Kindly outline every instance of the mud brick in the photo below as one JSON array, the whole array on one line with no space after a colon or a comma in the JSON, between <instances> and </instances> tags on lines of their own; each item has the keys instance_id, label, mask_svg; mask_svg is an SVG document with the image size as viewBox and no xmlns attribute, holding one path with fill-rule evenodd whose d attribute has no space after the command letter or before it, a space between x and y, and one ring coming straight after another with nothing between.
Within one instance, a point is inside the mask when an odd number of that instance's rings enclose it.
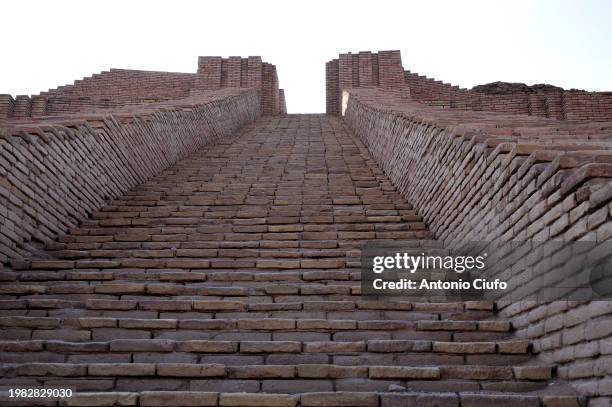
<instances>
[{"instance_id":1,"label":"mud brick","mask_svg":"<svg viewBox=\"0 0 612 407\"><path fill-rule=\"evenodd\" d=\"M287 341L242 341L240 344L240 352L245 353L289 353L300 352L302 347L301 342Z\"/></svg>"},{"instance_id":2,"label":"mud brick","mask_svg":"<svg viewBox=\"0 0 612 407\"><path fill-rule=\"evenodd\" d=\"M174 348L174 341L163 339L119 339L110 341L110 350L113 352L138 352L142 351L149 352L171 352Z\"/></svg>"},{"instance_id":3,"label":"mud brick","mask_svg":"<svg viewBox=\"0 0 612 407\"><path fill-rule=\"evenodd\" d=\"M247 288L241 287L215 287L210 286L206 287L198 288L198 295L209 296L207 295L216 296L247 296L249 292Z\"/></svg>"},{"instance_id":4,"label":"mud brick","mask_svg":"<svg viewBox=\"0 0 612 407\"><path fill-rule=\"evenodd\" d=\"M528 407L539 407L539 397L535 396L511 395L498 395L476 394L465 394L460 394L461 404L462 407L481 407L490 406L509 407L518 405Z\"/></svg>"},{"instance_id":5,"label":"mud brick","mask_svg":"<svg viewBox=\"0 0 612 407\"><path fill-rule=\"evenodd\" d=\"M297 376L303 378L324 378L333 379L357 377L368 377L368 367L354 366L322 365L324 364L304 364L296 366L297 372Z\"/></svg>"},{"instance_id":6,"label":"mud brick","mask_svg":"<svg viewBox=\"0 0 612 407\"><path fill-rule=\"evenodd\" d=\"M355 303L351 301L307 301L309 302L304 302L303 307L304 310L309 310L332 311L351 310L355 308Z\"/></svg>"},{"instance_id":7,"label":"mud brick","mask_svg":"<svg viewBox=\"0 0 612 407\"><path fill-rule=\"evenodd\" d=\"M0 310L17 309L23 309L27 308L28 302L29 301L23 300L0 300Z\"/></svg>"},{"instance_id":8,"label":"mud brick","mask_svg":"<svg viewBox=\"0 0 612 407\"><path fill-rule=\"evenodd\" d=\"M181 257L190 257L194 258L207 257L213 257L217 256L217 249L176 249L176 256Z\"/></svg>"},{"instance_id":9,"label":"mud brick","mask_svg":"<svg viewBox=\"0 0 612 407\"><path fill-rule=\"evenodd\" d=\"M306 260L300 260L300 264L301 268L305 268L307 269L311 268L316 269L334 269L341 268L345 266L345 260L319 259L308 259Z\"/></svg>"},{"instance_id":10,"label":"mud brick","mask_svg":"<svg viewBox=\"0 0 612 407\"><path fill-rule=\"evenodd\" d=\"M357 328L357 322L349 320L337 320L315 319L306 319L302 320L297 320L297 328L302 330L313 329L338 330L349 330Z\"/></svg>"},{"instance_id":11,"label":"mud brick","mask_svg":"<svg viewBox=\"0 0 612 407\"><path fill-rule=\"evenodd\" d=\"M75 262L67 260L35 260L30 263L30 267L33 269L45 270L46 269L50 270L71 269L75 267Z\"/></svg>"},{"instance_id":12,"label":"mud brick","mask_svg":"<svg viewBox=\"0 0 612 407\"><path fill-rule=\"evenodd\" d=\"M32 339L39 340L54 339L68 341L87 341L91 339L91 332L88 330L59 329L57 330L41 329L39 330L34 330L32 333Z\"/></svg>"},{"instance_id":13,"label":"mud brick","mask_svg":"<svg viewBox=\"0 0 612 407\"><path fill-rule=\"evenodd\" d=\"M72 407L95 406L138 406L138 393L120 392L84 392L75 394L70 398L66 398L60 401L60 406Z\"/></svg>"},{"instance_id":14,"label":"mud brick","mask_svg":"<svg viewBox=\"0 0 612 407\"><path fill-rule=\"evenodd\" d=\"M122 319L118 320L118 324L120 328L151 329L175 329L177 326L177 319L129 319Z\"/></svg>"},{"instance_id":15,"label":"mud brick","mask_svg":"<svg viewBox=\"0 0 612 407\"><path fill-rule=\"evenodd\" d=\"M286 225L270 225L267 227L269 232L299 232L303 231L303 225L299 224L290 224Z\"/></svg>"},{"instance_id":16,"label":"mud brick","mask_svg":"<svg viewBox=\"0 0 612 407\"><path fill-rule=\"evenodd\" d=\"M543 407L580 407L580 403L578 398L574 396L543 396L542 399Z\"/></svg>"},{"instance_id":17,"label":"mud brick","mask_svg":"<svg viewBox=\"0 0 612 407\"><path fill-rule=\"evenodd\" d=\"M0 341L0 352L30 352L41 351L43 350L44 342L42 341Z\"/></svg>"},{"instance_id":18,"label":"mud brick","mask_svg":"<svg viewBox=\"0 0 612 407\"><path fill-rule=\"evenodd\" d=\"M205 269L210 267L210 260L186 259L169 259L165 261L165 267L171 268L184 269Z\"/></svg>"},{"instance_id":19,"label":"mud brick","mask_svg":"<svg viewBox=\"0 0 612 407\"><path fill-rule=\"evenodd\" d=\"M59 376L63 377L68 376L85 376L87 371L87 365L52 363L29 363L20 365L15 368L15 372L17 375L30 376Z\"/></svg>"},{"instance_id":20,"label":"mud brick","mask_svg":"<svg viewBox=\"0 0 612 407\"><path fill-rule=\"evenodd\" d=\"M117 319L115 318L91 317L93 318L86 317L82 318L78 318L78 323L80 327L85 328L110 328L117 327L118 323Z\"/></svg>"},{"instance_id":21,"label":"mud brick","mask_svg":"<svg viewBox=\"0 0 612 407\"><path fill-rule=\"evenodd\" d=\"M196 320L194 319L192 320L179 320L179 328L182 329L210 330L223 330L234 329L237 323L234 321L222 319L200 319Z\"/></svg>"},{"instance_id":22,"label":"mud brick","mask_svg":"<svg viewBox=\"0 0 612 407\"><path fill-rule=\"evenodd\" d=\"M468 310L488 310L492 311L494 308L494 302L488 301L466 301L465 305L465 309Z\"/></svg>"},{"instance_id":23,"label":"mud brick","mask_svg":"<svg viewBox=\"0 0 612 407\"><path fill-rule=\"evenodd\" d=\"M433 342L432 349L433 352L450 353L457 353L464 354L468 353L472 354L477 353L495 353L496 349L496 344L493 342Z\"/></svg>"},{"instance_id":24,"label":"mud brick","mask_svg":"<svg viewBox=\"0 0 612 407\"><path fill-rule=\"evenodd\" d=\"M0 327L16 327L39 328L49 329L54 328L60 328L60 319L56 318L34 317L0 317Z\"/></svg>"},{"instance_id":25,"label":"mud brick","mask_svg":"<svg viewBox=\"0 0 612 407\"><path fill-rule=\"evenodd\" d=\"M471 331L476 330L477 326L476 322L466 321L417 321L417 329L420 330L434 331L438 330L443 331Z\"/></svg>"},{"instance_id":26,"label":"mud brick","mask_svg":"<svg viewBox=\"0 0 612 407\"><path fill-rule=\"evenodd\" d=\"M304 281L329 280L350 280L350 272L346 271L320 270L322 271L307 271L303 272L302 277Z\"/></svg>"},{"instance_id":27,"label":"mud brick","mask_svg":"<svg viewBox=\"0 0 612 407\"><path fill-rule=\"evenodd\" d=\"M155 376L156 367L155 364L135 363L117 363L115 364L99 363L88 365L88 375L91 376Z\"/></svg>"},{"instance_id":28,"label":"mud brick","mask_svg":"<svg viewBox=\"0 0 612 407\"><path fill-rule=\"evenodd\" d=\"M73 280L77 281L82 280L90 280L94 281L101 280L113 280L114 275L113 271L104 271L100 272L96 271L72 271L66 273L66 280Z\"/></svg>"},{"instance_id":29,"label":"mud brick","mask_svg":"<svg viewBox=\"0 0 612 407\"><path fill-rule=\"evenodd\" d=\"M393 353L398 352L410 352L408 351L425 352L430 351L432 347L432 343L429 341L395 340L369 340L367 343L367 348L369 352Z\"/></svg>"},{"instance_id":30,"label":"mud brick","mask_svg":"<svg viewBox=\"0 0 612 407\"><path fill-rule=\"evenodd\" d=\"M284 394L279 394L227 393L221 393L219 396L219 406L226 407L293 407L297 406L299 396Z\"/></svg>"},{"instance_id":31,"label":"mud brick","mask_svg":"<svg viewBox=\"0 0 612 407\"><path fill-rule=\"evenodd\" d=\"M45 349L52 352L61 353L86 352L109 352L109 344L106 342L85 342L81 343L75 342L69 342L57 340L49 340L44 342Z\"/></svg>"},{"instance_id":32,"label":"mud brick","mask_svg":"<svg viewBox=\"0 0 612 407\"><path fill-rule=\"evenodd\" d=\"M138 303L138 308L142 310L169 311L190 311L192 308L192 301L184 300L139 300Z\"/></svg>"},{"instance_id":33,"label":"mud brick","mask_svg":"<svg viewBox=\"0 0 612 407\"><path fill-rule=\"evenodd\" d=\"M160 376L187 377L213 377L217 376L221 377L225 377L226 373L226 369L224 365L220 364L199 364L177 363L157 363L157 375Z\"/></svg>"},{"instance_id":34,"label":"mud brick","mask_svg":"<svg viewBox=\"0 0 612 407\"><path fill-rule=\"evenodd\" d=\"M366 349L366 343L362 341L357 342L308 342L304 343L304 352L321 353L332 353L355 352L364 352Z\"/></svg>"},{"instance_id":35,"label":"mud brick","mask_svg":"<svg viewBox=\"0 0 612 407\"><path fill-rule=\"evenodd\" d=\"M300 246L301 248L310 249L326 249L337 248L339 243L335 240L327 240L319 241L315 240L313 241L300 241Z\"/></svg>"},{"instance_id":36,"label":"mud brick","mask_svg":"<svg viewBox=\"0 0 612 407\"><path fill-rule=\"evenodd\" d=\"M295 269L300 268L300 261L294 260L259 260L255 263L257 268L262 268Z\"/></svg>"},{"instance_id":37,"label":"mud brick","mask_svg":"<svg viewBox=\"0 0 612 407\"><path fill-rule=\"evenodd\" d=\"M409 302L405 302L379 301L358 301L357 304L357 308L367 310L397 310L408 311L413 308L413 304Z\"/></svg>"},{"instance_id":38,"label":"mud brick","mask_svg":"<svg viewBox=\"0 0 612 407\"><path fill-rule=\"evenodd\" d=\"M100 294L140 294L145 293L145 284L135 283L104 283L102 284L97 284L94 289L94 292Z\"/></svg>"},{"instance_id":39,"label":"mud brick","mask_svg":"<svg viewBox=\"0 0 612 407\"><path fill-rule=\"evenodd\" d=\"M380 395L381 399L381 407L450 407L459 407L459 398L456 394L452 393L425 394L421 393L413 394L402 394L384 393Z\"/></svg>"},{"instance_id":40,"label":"mud brick","mask_svg":"<svg viewBox=\"0 0 612 407\"><path fill-rule=\"evenodd\" d=\"M511 326L509 321L478 321L478 330L484 331L501 332L507 332L511 330Z\"/></svg>"},{"instance_id":41,"label":"mud brick","mask_svg":"<svg viewBox=\"0 0 612 407\"><path fill-rule=\"evenodd\" d=\"M193 301L193 310L212 311L243 311L246 309L246 305L242 302L236 301Z\"/></svg>"},{"instance_id":42,"label":"mud brick","mask_svg":"<svg viewBox=\"0 0 612 407\"><path fill-rule=\"evenodd\" d=\"M516 354L526 354L529 349L529 341L506 341L504 342L499 342L497 345L499 353Z\"/></svg>"},{"instance_id":43,"label":"mud brick","mask_svg":"<svg viewBox=\"0 0 612 407\"><path fill-rule=\"evenodd\" d=\"M238 343L230 341L218 341L196 340L192 340L192 341L176 342L176 350L182 352L189 352L212 353L232 353L237 352L238 348Z\"/></svg>"},{"instance_id":44,"label":"mud brick","mask_svg":"<svg viewBox=\"0 0 612 407\"><path fill-rule=\"evenodd\" d=\"M393 378L402 379L440 379L440 369L436 367L408 367L386 366L371 366L369 369L369 377L377 379Z\"/></svg>"},{"instance_id":45,"label":"mud brick","mask_svg":"<svg viewBox=\"0 0 612 407\"><path fill-rule=\"evenodd\" d=\"M139 406L146 407L155 407L178 406L184 407L199 406L217 406L218 394L214 392L201 392L179 391L144 391L139 396Z\"/></svg>"},{"instance_id":46,"label":"mud brick","mask_svg":"<svg viewBox=\"0 0 612 407\"><path fill-rule=\"evenodd\" d=\"M298 294L300 289L298 286L285 284L279 284L267 286L263 288L267 295L287 295Z\"/></svg>"},{"instance_id":47,"label":"mud brick","mask_svg":"<svg viewBox=\"0 0 612 407\"><path fill-rule=\"evenodd\" d=\"M161 296L169 296L192 295L196 295L197 289L193 287L189 287L184 285L169 283L155 283L153 284L146 284L146 290L147 294Z\"/></svg>"},{"instance_id":48,"label":"mud brick","mask_svg":"<svg viewBox=\"0 0 612 407\"><path fill-rule=\"evenodd\" d=\"M549 380L552 376L552 368L549 366L517 366L512 368L515 378L521 380Z\"/></svg>"},{"instance_id":49,"label":"mud brick","mask_svg":"<svg viewBox=\"0 0 612 407\"><path fill-rule=\"evenodd\" d=\"M411 322L407 321L387 320L389 321L358 321L358 326L360 330L396 330L407 329L412 327L415 325Z\"/></svg>"},{"instance_id":50,"label":"mud brick","mask_svg":"<svg viewBox=\"0 0 612 407\"><path fill-rule=\"evenodd\" d=\"M302 304L298 303L263 303L259 304L249 304L248 308L251 311L298 311L302 309Z\"/></svg>"},{"instance_id":51,"label":"mud brick","mask_svg":"<svg viewBox=\"0 0 612 407\"><path fill-rule=\"evenodd\" d=\"M230 378L246 379L289 378L295 377L295 366L271 365L264 365L262 366L234 366L228 367L228 374Z\"/></svg>"},{"instance_id":52,"label":"mud brick","mask_svg":"<svg viewBox=\"0 0 612 407\"><path fill-rule=\"evenodd\" d=\"M47 287L40 285L26 284L14 285L10 285L4 284L0 286L0 295L7 295L30 294L41 294L47 292Z\"/></svg>"},{"instance_id":53,"label":"mud brick","mask_svg":"<svg viewBox=\"0 0 612 407\"><path fill-rule=\"evenodd\" d=\"M237 320L238 329L261 330L277 330L294 329L296 325L296 321L292 319L278 319L270 318L268 319L241 319Z\"/></svg>"},{"instance_id":54,"label":"mud brick","mask_svg":"<svg viewBox=\"0 0 612 407\"><path fill-rule=\"evenodd\" d=\"M41 308L46 309L67 308L72 308L78 305L78 302L72 301L53 299L28 299L27 302L28 308Z\"/></svg>"},{"instance_id":55,"label":"mud brick","mask_svg":"<svg viewBox=\"0 0 612 407\"><path fill-rule=\"evenodd\" d=\"M511 380L513 377L512 369L510 367L484 366L442 366L440 369L442 378L480 380Z\"/></svg>"},{"instance_id":56,"label":"mud brick","mask_svg":"<svg viewBox=\"0 0 612 407\"><path fill-rule=\"evenodd\" d=\"M301 396L301 406L306 407L378 407L378 396L376 393L354 392L322 392L320 393L306 393Z\"/></svg>"}]
</instances>

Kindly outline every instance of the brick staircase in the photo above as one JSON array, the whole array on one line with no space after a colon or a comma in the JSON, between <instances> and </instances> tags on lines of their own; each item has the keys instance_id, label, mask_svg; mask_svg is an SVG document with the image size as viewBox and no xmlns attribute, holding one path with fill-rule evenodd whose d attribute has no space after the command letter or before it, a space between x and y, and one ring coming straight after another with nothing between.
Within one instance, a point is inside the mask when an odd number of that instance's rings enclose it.
<instances>
[{"instance_id":1,"label":"brick staircase","mask_svg":"<svg viewBox=\"0 0 612 407\"><path fill-rule=\"evenodd\" d=\"M369 301L360 297L360 246L369 239L413 240L416 248L435 244L421 218L401 196L373 160L364 145L335 117L320 115L293 115L263 118L243 129L240 134L190 156L113 202L49 247L41 258L0 270L0 384L1 388L69 387L75 390L74 398L36 404L76 406L427 406L483 406L560 407L579 406L582 400L555 376L555 368L534 359L529 342L513 339L510 322L497 318L494 304L488 302L430 303L419 300ZM1 405L19 405L6 396Z\"/></svg>"}]
</instances>

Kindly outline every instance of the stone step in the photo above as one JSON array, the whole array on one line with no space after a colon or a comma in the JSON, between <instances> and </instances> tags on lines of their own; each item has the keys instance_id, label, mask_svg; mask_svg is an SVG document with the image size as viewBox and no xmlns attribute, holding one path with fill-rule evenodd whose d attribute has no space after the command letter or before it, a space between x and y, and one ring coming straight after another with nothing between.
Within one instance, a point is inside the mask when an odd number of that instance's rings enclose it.
<instances>
[{"instance_id":1,"label":"stone step","mask_svg":"<svg viewBox=\"0 0 612 407\"><path fill-rule=\"evenodd\" d=\"M96 392L80 392L59 401L43 401L33 404L20 404L5 394L0 395L3 405L10 406L25 405L34 406L99 407L122 406L159 407L163 406L172 407L199 406L222 407L383 407L408 407L429 405L443 407L489 407L493 405L503 407L579 407L583 405L584 400L577 396L568 395L554 396L549 395L491 394L471 391L457 392L401 392L363 392L347 391L325 392L302 392L294 394L276 394L248 392L240 393L205 391L149 391L133 392L110 391L108 392L100 391Z\"/></svg>"}]
</instances>

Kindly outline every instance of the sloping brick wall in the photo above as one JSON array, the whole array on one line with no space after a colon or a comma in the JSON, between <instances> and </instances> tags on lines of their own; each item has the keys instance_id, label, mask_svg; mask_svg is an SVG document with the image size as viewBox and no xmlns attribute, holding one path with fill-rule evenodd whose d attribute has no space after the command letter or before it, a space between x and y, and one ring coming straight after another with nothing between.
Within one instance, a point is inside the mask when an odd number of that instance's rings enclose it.
<instances>
[{"instance_id":1,"label":"sloping brick wall","mask_svg":"<svg viewBox=\"0 0 612 407\"><path fill-rule=\"evenodd\" d=\"M612 239L612 147L607 139L612 123L559 125L554 120L467 111L445 111L405 100L371 89L351 90L345 121L364 142L375 159L396 186L424 218L435 237L448 243L466 241L582 240L604 242ZM612 378L610 369L612 357L612 307L609 302L576 303L565 301L539 303L523 302L499 305L503 315L511 318L519 336L534 340L534 349L544 360L560 364L559 377L570 379L580 393L598 398L612 395Z\"/></svg>"},{"instance_id":2,"label":"sloping brick wall","mask_svg":"<svg viewBox=\"0 0 612 407\"><path fill-rule=\"evenodd\" d=\"M425 104L447 108L481 111L491 111L515 114L524 114L552 118L560 120L607 121L612 119L612 92L590 92L575 90L567 91L561 88L551 86L531 87L525 86L491 94L478 91L461 88L406 71L405 78L413 99Z\"/></svg>"},{"instance_id":3,"label":"sloping brick wall","mask_svg":"<svg viewBox=\"0 0 612 407\"><path fill-rule=\"evenodd\" d=\"M342 89L366 87L377 87L428 105L449 109L488 111L513 114L522 114L552 118L561 120L604 121L612 120L612 92L590 92L575 90L567 91L557 87L544 85L509 87L503 91L492 93L461 88L414 73L403 70L399 51L382 51L377 54L368 52L340 54L339 58L328 62L326 66L326 113L336 115L341 115Z\"/></svg>"},{"instance_id":4,"label":"sloping brick wall","mask_svg":"<svg viewBox=\"0 0 612 407\"><path fill-rule=\"evenodd\" d=\"M30 257L37 243L46 243L75 226L90 214L104 205L105 201L118 196L207 144L231 135L240 127L256 119L260 114L260 98L254 89L228 89L200 94L190 98L141 107L135 111L123 111L94 116L86 116L60 121L40 121L32 124L0 128L0 262Z\"/></svg>"},{"instance_id":5,"label":"sloping brick wall","mask_svg":"<svg viewBox=\"0 0 612 407\"><path fill-rule=\"evenodd\" d=\"M274 115L286 113L286 106L281 104L281 97L276 66L262 61L260 56L246 58L234 57L199 57L197 73L183 73L120 69L112 69L75 81L74 84L62 86L33 96L21 95L14 98L6 94L0 95L0 119L24 120L49 116L63 116L77 113L98 111L102 109L116 109L124 106L186 98L191 94L199 94L203 91L216 90L224 88L255 88L261 93L262 113L266 115Z\"/></svg>"}]
</instances>

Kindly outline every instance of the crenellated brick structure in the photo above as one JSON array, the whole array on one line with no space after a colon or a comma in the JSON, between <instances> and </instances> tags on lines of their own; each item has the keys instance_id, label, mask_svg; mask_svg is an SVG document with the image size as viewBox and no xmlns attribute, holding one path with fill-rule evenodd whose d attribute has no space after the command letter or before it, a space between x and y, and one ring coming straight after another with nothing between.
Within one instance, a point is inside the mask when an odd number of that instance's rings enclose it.
<instances>
[{"instance_id":1,"label":"crenellated brick structure","mask_svg":"<svg viewBox=\"0 0 612 407\"><path fill-rule=\"evenodd\" d=\"M548 107L538 112L525 108L531 99L582 94L547 86L533 87L500 83L478 87L473 91L461 90L407 73L410 96L391 93L379 87L360 87L344 90L347 102L344 120L366 145L369 152L399 190L423 217L434 237L450 245L471 241L582 241L609 242L612 238L612 127L608 105L598 106L596 101L609 99L609 93L592 93L587 104L566 105L554 115ZM612 379L610 370L612 330L612 308L609 302L556 301L552 302L521 301L514 303L497 303L500 314L511 321L518 337L532 340L534 352L545 362L558 364L557 376L568 381L581 393L591 397L589 406L609 405ZM479 95L470 105L450 106L441 100L444 93L456 102L456 95ZM583 113L569 118L579 108Z\"/></svg>"},{"instance_id":2,"label":"crenellated brick structure","mask_svg":"<svg viewBox=\"0 0 612 407\"><path fill-rule=\"evenodd\" d=\"M471 407L610 407L612 402L612 301L463 301L441 303L432 298L379 299L361 296L361 252L366 242L401 241L415 251L440 250L467 241L590 241L600 246L612 239L612 127L603 93L568 109L568 94L582 94L551 87L498 83L463 91L404 71L398 51L341 55L326 65L327 115L286 115L284 90L278 88L276 68L257 57L200 57L196 75L115 70L33 97L0 96L0 213L0 405L13 405L4 388L74 388L74 398L40 403L56 406L188 406L387 407L410 406ZM601 98L604 108L593 108Z\"/></svg>"},{"instance_id":3,"label":"crenellated brick structure","mask_svg":"<svg viewBox=\"0 0 612 407\"><path fill-rule=\"evenodd\" d=\"M399 51L382 51L378 53L365 52L340 54L339 58L328 62L326 66L326 110L328 114L339 115L342 110L342 90L351 88L364 87L380 87L388 92L406 97L410 95L410 89L405 85L403 68L401 62L401 56Z\"/></svg>"},{"instance_id":4,"label":"crenellated brick structure","mask_svg":"<svg viewBox=\"0 0 612 407\"><path fill-rule=\"evenodd\" d=\"M61 116L107 109L116 109L126 106L182 99L193 93L224 88L254 88L261 93L261 107L263 115L274 115L286 110L286 106L281 104L281 100L277 73L274 65L262 62L261 57L240 58L199 57L197 73L180 73L122 69L111 69L74 82L74 84L59 87L30 97L26 95L18 96L14 99L9 95L0 95L0 119L24 120L48 116Z\"/></svg>"},{"instance_id":5,"label":"crenellated brick structure","mask_svg":"<svg viewBox=\"0 0 612 407\"><path fill-rule=\"evenodd\" d=\"M341 115L341 96L344 89L363 87L380 87L403 97L425 104L442 108L532 115L563 120L604 121L612 120L612 92L589 92L577 90L567 90L549 85L533 85L501 83L477 86L470 90L458 87L403 70L399 51L384 51L377 54L368 52L341 54L339 58L328 62L326 68L327 114Z\"/></svg>"}]
</instances>

